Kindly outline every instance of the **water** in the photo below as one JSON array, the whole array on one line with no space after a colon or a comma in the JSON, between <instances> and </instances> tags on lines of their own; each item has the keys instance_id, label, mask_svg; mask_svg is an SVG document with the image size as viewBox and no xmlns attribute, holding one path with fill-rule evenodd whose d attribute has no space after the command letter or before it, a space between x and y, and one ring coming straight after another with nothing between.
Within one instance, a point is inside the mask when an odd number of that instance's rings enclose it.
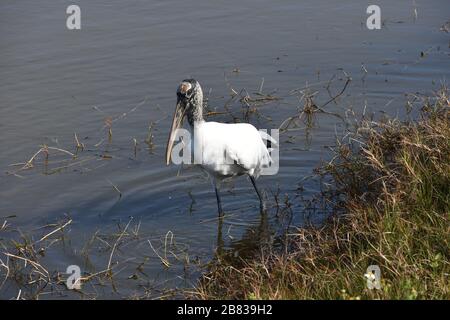
<instances>
[{"instance_id":1,"label":"water","mask_svg":"<svg viewBox=\"0 0 450 320\"><path fill-rule=\"evenodd\" d=\"M79 264L85 272L101 271L107 267L110 250L103 250L99 240L94 241L87 260L83 250L96 231L105 234L117 233L119 223L122 229L133 216L130 226L140 236L126 241L115 254L112 261L128 261L117 267L116 283L119 289L114 293L109 282L105 287L86 286L86 291L97 297L122 297L147 293L153 297L160 295L160 289L190 286L201 272L195 266L210 261L218 250L233 250L243 256L286 225L273 207L264 220L259 216L257 199L248 180L240 178L223 190L224 210L229 214L219 229L215 197L210 183L199 170L165 165L164 151L175 100L175 88L183 78L194 77L202 84L212 110L222 111L230 93L229 85L237 91L244 88L254 97L264 79L262 92L283 98L259 107L260 115L253 114L249 121L260 128L276 128L297 110L298 97L290 91L311 84L311 90L319 90L315 101L320 105L330 98L325 87L331 78L330 90L334 96L343 88L345 77L341 69L352 76L353 81L338 102L329 104L325 109L342 114L348 108L386 113L403 116L406 92L428 93L450 78L449 34L438 30L450 17L450 8L446 0L420 1L379 1L384 26L377 32L365 28L367 3L351 0L332 4L328 1L178 1L80 1L82 29L77 31L66 30L66 1L3 1L0 5L0 111L0 169L0 217L25 232L33 232L37 238L54 229L35 229L71 217L73 221L66 231L66 241L54 244L43 259L52 269L63 273L69 264ZM334 136L343 130L342 122L334 116L319 115L308 140L303 129L282 134L280 149L281 161L279 175L262 177L258 182L272 200L279 187L281 198L291 196L292 224L302 226L305 210L295 196L311 197L320 186L313 180L300 183L324 159L329 159L328 146L334 144ZM38 156L33 169L16 172L20 167L11 164L25 162L44 144L75 152L74 132L85 146L76 159L67 163L68 156L51 149L47 168L43 164L43 156ZM14 283L8 283L0 289L2 299L18 295ZM168 255L171 265L166 269L148 242L149 238L159 255ZM112 118L112 138L109 143L105 121ZM231 115L220 115L209 118L219 121L232 122ZM230 106L234 115L242 115L239 101ZM152 147L145 144L152 121ZM145 274L132 277L142 263ZM74 295L60 286L62 297ZM178 247L168 246L172 233ZM13 232L0 236L6 239L18 236ZM172 248L178 259L163 248ZM60 296L55 292L42 297ZM133 138L139 143L136 153ZM190 267L185 268L187 255Z\"/></svg>"}]
</instances>

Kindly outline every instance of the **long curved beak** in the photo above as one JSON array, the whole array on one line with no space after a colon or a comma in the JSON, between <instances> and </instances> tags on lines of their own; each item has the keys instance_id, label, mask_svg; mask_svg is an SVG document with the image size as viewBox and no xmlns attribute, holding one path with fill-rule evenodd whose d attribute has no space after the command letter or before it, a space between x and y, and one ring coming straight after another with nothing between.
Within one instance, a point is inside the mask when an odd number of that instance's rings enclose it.
<instances>
[{"instance_id":1,"label":"long curved beak","mask_svg":"<svg viewBox=\"0 0 450 320\"><path fill-rule=\"evenodd\" d=\"M171 155L174 144L174 143L176 136L177 129L178 129L182 126L184 115L184 111L185 109L182 101L178 101L175 110L172 123L168 140L166 150L166 165L169 165L171 159Z\"/></svg>"}]
</instances>

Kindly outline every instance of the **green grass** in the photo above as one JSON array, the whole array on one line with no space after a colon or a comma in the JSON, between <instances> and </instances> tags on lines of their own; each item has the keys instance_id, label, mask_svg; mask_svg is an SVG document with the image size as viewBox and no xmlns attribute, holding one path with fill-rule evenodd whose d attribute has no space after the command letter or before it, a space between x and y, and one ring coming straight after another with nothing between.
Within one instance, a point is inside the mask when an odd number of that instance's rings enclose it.
<instances>
[{"instance_id":1,"label":"green grass","mask_svg":"<svg viewBox=\"0 0 450 320\"><path fill-rule=\"evenodd\" d=\"M221 258L200 281L193 297L204 299L436 299L449 299L449 255L450 171L450 114L448 90L444 88L433 97L424 99L419 120L404 122L389 118L376 123L368 119L362 118L349 133L347 141L338 143L333 160L323 165L317 173L334 185L325 195L334 204L333 213L324 226L299 229L290 239L290 248L288 252L267 254L236 264L234 259ZM364 276L367 266L377 264L381 270L381 290L368 290Z\"/></svg>"}]
</instances>

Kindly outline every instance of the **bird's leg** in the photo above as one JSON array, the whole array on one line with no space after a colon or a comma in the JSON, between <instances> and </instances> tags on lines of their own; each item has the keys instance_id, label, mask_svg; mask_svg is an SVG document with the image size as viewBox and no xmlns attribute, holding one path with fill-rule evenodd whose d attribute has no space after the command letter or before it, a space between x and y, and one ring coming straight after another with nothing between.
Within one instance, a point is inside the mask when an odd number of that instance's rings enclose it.
<instances>
[{"instance_id":1,"label":"bird's leg","mask_svg":"<svg viewBox=\"0 0 450 320\"><path fill-rule=\"evenodd\" d=\"M217 242L216 257L220 259L224 252L224 248L223 231L223 216L220 216L218 220L218 225Z\"/></svg>"},{"instance_id":2,"label":"bird's leg","mask_svg":"<svg viewBox=\"0 0 450 320\"><path fill-rule=\"evenodd\" d=\"M260 201L260 208L261 212L263 212L267 209L266 208L263 198L256 185L256 183L254 177L249 175L250 179L257 194Z\"/></svg>"},{"instance_id":3,"label":"bird's leg","mask_svg":"<svg viewBox=\"0 0 450 320\"><path fill-rule=\"evenodd\" d=\"M214 184L216 196L217 202L218 207L219 217L221 217L223 216L223 212L221 202L218 186L216 181Z\"/></svg>"}]
</instances>

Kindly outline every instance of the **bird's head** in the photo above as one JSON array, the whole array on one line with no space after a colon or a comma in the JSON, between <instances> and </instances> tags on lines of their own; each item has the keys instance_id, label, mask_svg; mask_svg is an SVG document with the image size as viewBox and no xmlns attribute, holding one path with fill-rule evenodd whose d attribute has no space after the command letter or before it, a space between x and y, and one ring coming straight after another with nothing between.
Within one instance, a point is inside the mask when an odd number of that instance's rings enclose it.
<instances>
[{"instance_id":1,"label":"bird's head","mask_svg":"<svg viewBox=\"0 0 450 320\"><path fill-rule=\"evenodd\" d=\"M202 121L203 119L202 113L203 107L203 93L200 84L194 79L186 79L180 83L177 89L177 101L169 136L166 151L166 164L170 164L172 148L173 148L177 129L182 127L184 118L187 117L190 125L193 127L195 121Z\"/></svg>"}]
</instances>

